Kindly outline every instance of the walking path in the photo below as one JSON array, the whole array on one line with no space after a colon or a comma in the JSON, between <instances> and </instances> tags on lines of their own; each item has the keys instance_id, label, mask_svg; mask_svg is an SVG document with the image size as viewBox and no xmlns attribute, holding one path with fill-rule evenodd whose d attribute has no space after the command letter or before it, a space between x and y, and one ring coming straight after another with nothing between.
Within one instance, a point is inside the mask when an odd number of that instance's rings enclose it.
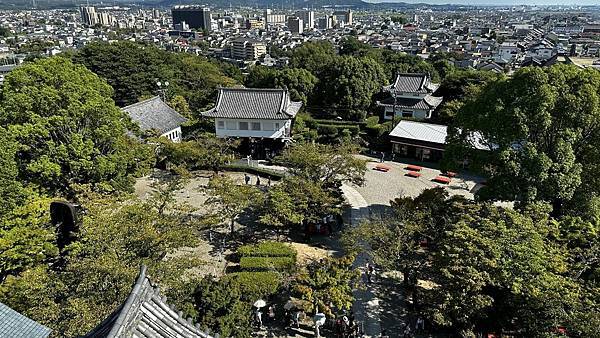
<instances>
[{"instance_id":1,"label":"walking path","mask_svg":"<svg viewBox=\"0 0 600 338\"><path fill-rule=\"evenodd\" d=\"M365 288L359 288L353 292L355 300L353 305L354 313L356 320L363 324L364 337L377 337L381 334L380 313L380 301L373 291L373 286L367 284L365 279ZM350 222L351 226L357 226L361 221L369 219L369 206L367 202L357 190L350 186L343 184L341 189L351 207L350 212ZM368 260L367 254L363 252L356 257L353 267L361 269L364 277L364 268Z\"/></svg>"}]
</instances>

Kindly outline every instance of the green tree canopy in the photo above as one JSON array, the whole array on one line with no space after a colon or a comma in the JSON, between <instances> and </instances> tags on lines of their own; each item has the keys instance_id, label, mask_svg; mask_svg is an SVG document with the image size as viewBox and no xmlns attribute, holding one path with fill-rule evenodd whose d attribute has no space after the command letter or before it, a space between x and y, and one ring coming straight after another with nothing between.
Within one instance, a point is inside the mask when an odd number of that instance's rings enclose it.
<instances>
[{"instance_id":1,"label":"green tree canopy","mask_svg":"<svg viewBox=\"0 0 600 338\"><path fill-rule=\"evenodd\" d=\"M598 194L600 190L600 179L595 175L600 165L600 153L598 147L592 146L600 143L600 73L590 70L581 70L573 66L560 65L548 68L525 68L517 71L511 79L501 78L490 82L469 99L457 113L455 126L449 130L448 165L454 165L454 161L469 158L489 176L488 184L477 196L487 199L508 200L525 203L538 200L552 203L555 215L571 212L578 214L588 214L598 202ZM473 133L479 133L492 150L485 152L472 151Z\"/></svg>"},{"instance_id":2,"label":"green tree canopy","mask_svg":"<svg viewBox=\"0 0 600 338\"><path fill-rule=\"evenodd\" d=\"M292 100L296 101L300 101L306 104L312 96L318 80L314 75L307 70L302 68L286 68L279 70L263 66L255 66L250 69L245 82L246 86L252 88L288 88Z\"/></svg>"},{"instance_id":3,"label":"green tree canopy","mask_svg":"<svg viewBox=\"0 0 600 338\"><path fill-rule=\"evenodd\" d=\"M566 249L558 234L561 228L571 227L584 228L573 224L562 226L548 216L550 208L544 204L531 205L522 212L498 207L488 203L477 203L457 197L448 198L448 194L441 187L425 191L416 198L400 198L392 201L392 213L381 220L362 224L345 241L354 247L361 242L369 243L374 260L388 270L403 272L405 291L420 312L425 314L435 327L447 327L462 335L471 335L478 331L489 332L511 331L523 336L544 336L560 326L566 326L569 332L580 332L584 337L594 331L583 321L598 315L595 293L598 285L594 279L583 279L577 276L583 261L590 262ZM581 237L575 236L572 243L578 242ZM589 252L590 247L581 250ZM592 239L588 233L585 238Z\"/></svg>"},{"instance_id":4,"label":"green tree canopy","mask_svg":"<svg viewBox=\"0 0 600 338\"><path fill-rule=\"evenodd\" d=\"M371 58L359 58L348 56L336 57L323 71L320 77L320 83L318 91L320 101L323 105L322 109L330 112L347 120L361 121L366 116L367 110L373 103L372 99L374 94L380 91L382 86L388 83L385 75L383 67Z\"/></svg>"},{"instance_id":5,"label":"green tree canopy","mask_svg":"<svg viewBox=\"0 0 600 338\"><path fill-rule=\"evenodd\" d=\"M230 225L230 231L232 235L235 230L235 222L238 216L244 212L254 208L259 207L262 203L263 196L261 191L253 185L242 184L238 184L230 177L223 175L215 175L210 180L207 189L211 196L206 203L215 206L216 210L213 214L222 222L228 222Z\"/></svg>"},{"instance_id":6,"label":"green tree canopy","mask_svg":"<svg viewBox=\"0 0 600 338\"><path fill-rule=\"evenodd\" d=\"M73 64L67 59L56 57L40 60L20 67L6 77L1 93L0 123L5 126L18 145L16 160L20 179L25 182L33 183L52 192L70 193L75 184L91 184L106 189L128 189L132 184L131 175L143 168L152 154L125 134L129 124L127 115L116 107L111 98L112 90L108 84L82 66Z\"/></svg>"},{"instance_id":7,"label":"green tree canopy","mask_svg":"<svg viewBox=\"0 0 600 338\"><path fill-rule=\"evenodd\" d=\"M88 44L72 57L75 62L83 64L95 73L104 78L115 89L114 98L118 105L123 106L137 102L139 98L145 95L155 95L158 91L157 82L169 82L168 93L183 96L189 104L192 111L196 112L213 103L219 86L230 86L237 83L221 71L219 64L211 62L203 57L165 51L153 46L124 41L113 43L106 43L100 42Z\"/></svg>"},{"instance_id":8,"label":"green tree canopy","mask_svg":"<svg viewBox=\"0 0 600 338\"><path fill-rule=\"evenodd\" d=\"M366 169L366 162L354 156L356 149L353 145L347 145L337 146L308 143L296 145L285 150L276 160L283 165L289 168L290 172L296 176L314 182L318 182L325 186L336 186L341 182L349 182L360 185L363 182Z\"/></svg>"},{"instance_id":9,"label":"green tree canopy","mask_svg":"<svg viewBox=\"0 0 600 338\"><path fill-rule=\"evenodd\" d=\"M319 41L317 42L307 42L298 47L293 49L290 61L290 66L293 68L303 68L314 74L319 78L321 78L320 73L324 69L336 58L336 52L334 47L329 41Z\"/></svg>"}]
</instances>

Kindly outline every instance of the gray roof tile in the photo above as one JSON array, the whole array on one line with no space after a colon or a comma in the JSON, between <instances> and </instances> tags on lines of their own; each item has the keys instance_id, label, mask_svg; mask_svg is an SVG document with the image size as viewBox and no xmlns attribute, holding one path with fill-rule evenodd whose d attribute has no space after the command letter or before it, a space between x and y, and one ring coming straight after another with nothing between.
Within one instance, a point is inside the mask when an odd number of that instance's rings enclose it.
<instances>
[{"instance_id":1,"label":"gray roof tile","mask_svg":"<svg viewBox=\"0 0 600 338\"><path fill-rule=\"evenodd\" d=\"M154 286L146 274L146 267L142 265L140 273L126 302L91 332L83 338L108 338L131 337L176 338L211 338L211 336L197 328L193 323L182 317L166 303L166 297L160 297L159 288Z\"/></svg>"},{"instance_id":2,"label":"gray roof tile","mask_svg":"<svg viewBox=\"0 0 600 338\"><path fill-rule=\"evenodd\" d=\"M295 116L302 106L302 102L295 102L290 100L288 92L283 89L266 89L244 88L220 88L216 107L206 112L202 113L203 116L221 118L252 119L265 119L278 120L289 119Z\"/></svg>"},{"instance_id":3,"label":"gray roof tile","mask_svg":"<svg viewBox=\"0 0 600 338\"><path fill-rule=\"evenodd\" d=\"M443 97L437 97L428 95L423 98L402 98L400 97L396 98L396 108L401 108L426 110L435 109L442 101ZM383 106L393 106L394 99L392 97L382 100L379 104Z\"/></svg>"},{"instance_id":4,"label":"gray roof tile","mask_svg":"<svg viewBox=\"0 0 600 338\"><path fill-rule=\"evenodd\" d=\"M385 90L390 91L402 92L417 93L432 93L436 91L439 86L438 84L431 83L430 79L428 75L423 73L402 73L397 75L395 82L390 86L383 87Z\"/></svg>"},{"instance_id":5,"label":"gray roof tile","mask_svg":"<svg viewBox=\"0 0 600 338\"><path fill-rule=\"evenodd\" d=\"M51 332L51 329L32 320L24 316L2 303L0 303L0 338L45 338L49 336Z\"/></svg>"},{"instance_id":6,"label":"gray roof tile","mask_svg":"<svg viewBox=\"0 0 600 338\"><path fill-rule=\"evenodd\" d=\"M188 120L182 116L177 112L161 100L159 96L154 97L122 108L123 111L127 112L132 120L139 124L140 128L144 131L153 129L157 130L162 134L177 128L183 123Z\"/></svg>"}]
</instances>

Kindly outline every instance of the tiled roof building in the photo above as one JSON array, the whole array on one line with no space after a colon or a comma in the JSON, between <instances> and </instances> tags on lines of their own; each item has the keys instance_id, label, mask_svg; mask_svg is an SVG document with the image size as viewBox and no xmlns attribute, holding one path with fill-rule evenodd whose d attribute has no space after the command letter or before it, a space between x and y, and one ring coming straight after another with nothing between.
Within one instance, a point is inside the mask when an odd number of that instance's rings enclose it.
<instances>
[{"instance_id":1,"label":"tiled roof building","mask_svg":"<svg viewBox=\"0 0 600 338\"><path fill-rule=\"evenodd\" d=\"M245 119L258 119L283 120L293 118L302 106L302 102L295 102L290 100L288 92L283 89L266 89L244 88L220 88L216 106L212 109L202 114L207 117Z\"/></svg>"},{"instance_id":2,"label":"tiled roof building","mask_svg":"<svg viewBox=\"0 0 600 338\"><path fill-rule=\"evenodd\" d=\"M51 329L32 320L24 316L2 303L0 303L0 338L45 338L49 336L51 332Z\"/></svg>"},{"instance_id":3,"label":"tiled roof building","mask_svg":"<svg viewBox=\"0 0 600 338\"><path fill-rule=\"evenodd\" d=\"M444 98L431 95L439 88L439 84L432 83L428 74L420 73L403 73L397 75L396 79L392 85L383 87L383 90L390 93L390 97L379 102L378 105L384 107L385 112L384 119L393 119L394 116L423 119L430 118L433 112L441 103Z\"/></svg>"},{"instance_id":4,"label":"tiled roof building","mask_svg":"<svg viewBox=\"0 0 600 338\"><path fill-rule=\"evenodd\" d=\"M198 324L194 325L190 318L183 318L182 313L176 311L172 305L168 305L166 297L160 295L160 289L152 283L146 274L146 267L142 265L140 273L129 296L123 304L97 327L83 338L106 338L131 337L140 338L144 337L151 338L213 338L210 334L200 329ZM218 338L218 333L213 336Z\"/></svg>"},{"instance_id":5,"label":"tiled roof building","mask_svg":"<svg viewBox=\"0 0 600 338\"><path fill-rule=\"evenodd\" d=\"M188 120L165 103L158 95L152 98L121 108L129 115L131 119L139 125L142 131L154 130L158 131L160 135L166 137L175 142L181 141L181 125Z\"/></svg>"},{"instance_id":6,"label":"tiled roof building","mask_svg":"<svg viewBox=\"0 0 600 338\"><path fill-rule=\"evenodd\" d=\"M290 140L292 121L301 108L303 103L290 100L289 92L285 89L228 88L220 88L215 108L201 114L206 117L214 118L216 135L221 138L230 137L242 139L242 148L246 148L251 156L256 159L267 158L273 155L284 146Z\"/></svg>"}]
</instances>

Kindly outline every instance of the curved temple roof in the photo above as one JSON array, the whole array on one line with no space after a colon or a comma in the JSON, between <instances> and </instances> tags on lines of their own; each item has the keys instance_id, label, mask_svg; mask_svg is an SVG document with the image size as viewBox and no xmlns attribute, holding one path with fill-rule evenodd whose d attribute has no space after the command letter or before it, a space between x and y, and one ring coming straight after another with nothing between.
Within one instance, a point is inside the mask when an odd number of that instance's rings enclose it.
<instances>
[{"instance_id":1,"label":"curved temple roof","mask_svg":"<svg viewBox=\"0 0 600 338\"><path fill-rule=\"evenodd\" d=\"M186 319L182 317L182 313L175 310L173 306L166 303L166 297L160 295L160 289L154 286L146 274L147 268L143 266L130 294L123 305L121 306L91 332L83 338L109 338L128 337L169 338L213 338L209 333L201 330L198 324L194 325L190 318ZM214 338L218 338L219 334L215 334Z\"/></svg>"}]
</instances>

